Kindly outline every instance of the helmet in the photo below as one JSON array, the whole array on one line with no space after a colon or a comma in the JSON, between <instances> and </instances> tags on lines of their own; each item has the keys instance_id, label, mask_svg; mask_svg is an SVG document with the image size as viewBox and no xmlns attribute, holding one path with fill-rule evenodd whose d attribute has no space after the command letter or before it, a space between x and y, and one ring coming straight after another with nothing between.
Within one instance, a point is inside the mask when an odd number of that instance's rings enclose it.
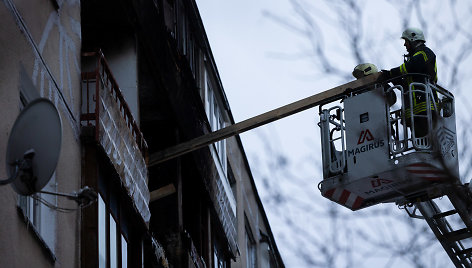
<instances>
[{"instance_id":1,"label":"helmet","mask_svg":"<svg viewBox=\"0 0 472 268\"><path fill-rule=\"evenodd\" d=\"M415 28L409 27L411 28L407 28L402 34L401 38L407 40L411 42L416 41L421 41L426 42L425 38L424 37L423 31L417 28Z\"/></svg>"},{"instance_id":2,"label":"helmet","mask_svg":"<svg viewBox=\"0 0 472 268\"><path fill-rule=\"evenodd\" d=\"M352 73L354 77L358 79L371 74L379 72L378 71L378 69L374 64L370 63L364 63L357 65L354 69Z\"/></svg>"}]
</instances>

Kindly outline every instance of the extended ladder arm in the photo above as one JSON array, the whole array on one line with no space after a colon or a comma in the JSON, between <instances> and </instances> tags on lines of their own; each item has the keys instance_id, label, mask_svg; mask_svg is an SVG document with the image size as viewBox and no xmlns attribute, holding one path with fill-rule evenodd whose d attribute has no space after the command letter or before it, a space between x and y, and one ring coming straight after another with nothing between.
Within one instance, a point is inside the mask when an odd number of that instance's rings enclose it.
<instances>
[{"instance_id":1,"label":"extended ladder arm","mask_svg":"<svg viewBox=\"0 0 472 268\"><path fill-rule=\"evenodd\" d=\"M376 73L365 77L361 79L355 80L328 90L270 111L216 131L193 139L155 153L151 154L149 158L148 165L150 167L201 148L213 143L275 121L302 111L312 108L316 106L336 100L349 93L365 87L372 84L382 82L382 78L381 73Z\"/></svg>"},{"instance_id":2,"label":"extended ladder arm","mask_svg":"<svg viewBox=\"0 0 472 268\"><path fill-rule=\"evenodd\" d=\"M429 226L451 260L457 268L472 268L472 248L470 243L472 238L472 223L470 211L472 207L472 193L467 185L452 185L446 191L447 199L442 199L443 202L449 200L449 205L453 207L453 210L441 211L433 200L417 203L416 206L423 216ZM450 216L454 217L456 214L455 220L460 220L466 225L458 228L460 229L452 228L457 224L450 224Z\"/></svg>"}]
</instances>

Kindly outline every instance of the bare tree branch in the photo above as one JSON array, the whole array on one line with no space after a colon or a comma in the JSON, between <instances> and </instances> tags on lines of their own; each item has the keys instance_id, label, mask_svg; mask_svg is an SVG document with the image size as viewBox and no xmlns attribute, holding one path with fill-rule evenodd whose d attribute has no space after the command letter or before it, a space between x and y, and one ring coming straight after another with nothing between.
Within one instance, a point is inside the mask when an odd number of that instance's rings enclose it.
<instances>
[{"instance_id":1,"label":"bare tree branch","mask_svg":"<svg viewBox=\"0 0 472 268\"><path fill-rule=\"evenodd\" d=\"M265 190L261 196L265 205L272 207L277 215L268 215L284 228L273 228L283 244L301 259L305 267L364 267L378 260L385 267L446 267L452 264L424 221L412 219L392 205L380 205L356 212L352 212L321 197L317 191L315 177L319 182L321 162L317 155L308 156L301 162L295 163L262 131L257 134L268 157L250 154L253 172ZM470 69L472 45L472 3L466 0L432 1L409 0L405 1L384 0L392 9L378 11L379 16L389 13L399 13L397 35L366 32L366 25L382 18L366 18L366 3L353 0L326 0L320 1L288 0L295 17L286 18L266 10L262 15L303 38L307 48L296 51L272 53L282 58L297 59L303 58L314 65L314 76L330 77L341 81L352 80L351 72L355 64L371 60L383 62L389 57L400 65L402 56L389 54L391 43L398 39L403 29L410 26L420 26L435 46L439 71L442 78L439 82L454 90L458 106L470 107L472 99L468 98L470 85L464 83L471 72L461 71L466 68ZM459 150L463 176L468 177L472 175L472 148L465 143L465 147ZM465 141L472 139L468 125L472 120L470 112L457 115L457 125L462 124L457 134ZM309 146L314 147L315 155L320 151L319 144L312 141ZM305 174L308 166L315 167L310 175ZM280 185L291 185L286 189L281 189ZM327 6L328 10L322 10L321 5Z\"/></svg>"}]
</instances>

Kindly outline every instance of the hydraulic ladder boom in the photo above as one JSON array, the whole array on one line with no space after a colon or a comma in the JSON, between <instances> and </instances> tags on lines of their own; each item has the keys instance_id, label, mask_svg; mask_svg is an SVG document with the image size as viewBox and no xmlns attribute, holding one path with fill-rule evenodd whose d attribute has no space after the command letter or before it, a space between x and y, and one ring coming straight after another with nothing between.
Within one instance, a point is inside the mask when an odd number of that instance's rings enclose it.
<instances>
[{"instance_id":1,"label":"hydraulic ladder boom","mask_svg":"<svg viewBox=\"0 0 472 268\"><path fill-rule=\"evenodd\" d=\"M162 151L151 154L149 158L148 165L150 167L182 155L204 147L208 145L227 138L286 117L294 114L314 107L327 102L333 101L357 89L363 88L372 84L381 82L381 73L377 73L336 87L281 107L254 117L224 128L193 139Z\"/></svg>"},{"instance_id":2,"label":"hydraulic ladder boom","mask_svg":"<svg viewBox=\"0 0 472 268\"><path fill-rule=\"evenodd\" d=\"M468 185L453 185L447 192L447 200L443 197L442 201L449 201L450 210L442 211L440 209L433 200L417 203L416 206L442 246L456 267L461 267L468 268L472 267L472 223L469 212L470 205L472 205L472 199L471 192ZM451 223L454 216L457 221L459 216L461 220L465 225L455 229Z\"/></svg>"},{"instance_id":3,"label":"hydraulic ladder boom","mask_svg":"<svg viewBox=\"0 0 472 268\"><path fill-rule=\"evenodd\" d=\"M150 155L148 163L148 168L158 164L204 147L216 142L239 134L244 132L317 106L326 104L343 98L354 92L362 92L363 89L372 85L384 82L381 77L381 73L376 73L350 82L292 103L213 132L189 140L173 147L168 148ZM472 268L472 242L467 247L463 240L472 238L472 223L469 213L469 208L472 208L472 193L467 185L460 185L456 183L451 183L447 186L444 186L446 195L453 209L442 212L433 200L429 200L421 202L415 203L415 210L418 209L422 216L415 215L415 211L411 212L407 211L411 217L425 219L427 223L435 235L456 267ZM454 230L447 217L453 216L458 215L464 224L464 228Z\"/></svg>"}]
</instances>

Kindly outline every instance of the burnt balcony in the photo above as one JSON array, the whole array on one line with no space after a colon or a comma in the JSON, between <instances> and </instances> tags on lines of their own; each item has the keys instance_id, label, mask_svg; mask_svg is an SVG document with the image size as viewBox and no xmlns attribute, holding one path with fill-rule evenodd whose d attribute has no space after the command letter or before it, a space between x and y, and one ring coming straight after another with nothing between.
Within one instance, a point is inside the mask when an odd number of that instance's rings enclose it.
<instances>
[{"instance_id":1,"label":"burnt balcony","mask_svg":"<svg viewBox=\"0 0 472 268\"><path fill-rule=\"evenodd\" d=\"M101 146L113 165L129 195L132 199L136 207L146 223L150 220L149 199L147 161L148 146L133 116L102 52L84 53L82 58L85 71L82 74L82 92L81 119L82 135L90 135Z\"/></svg>"}]
</instances>

